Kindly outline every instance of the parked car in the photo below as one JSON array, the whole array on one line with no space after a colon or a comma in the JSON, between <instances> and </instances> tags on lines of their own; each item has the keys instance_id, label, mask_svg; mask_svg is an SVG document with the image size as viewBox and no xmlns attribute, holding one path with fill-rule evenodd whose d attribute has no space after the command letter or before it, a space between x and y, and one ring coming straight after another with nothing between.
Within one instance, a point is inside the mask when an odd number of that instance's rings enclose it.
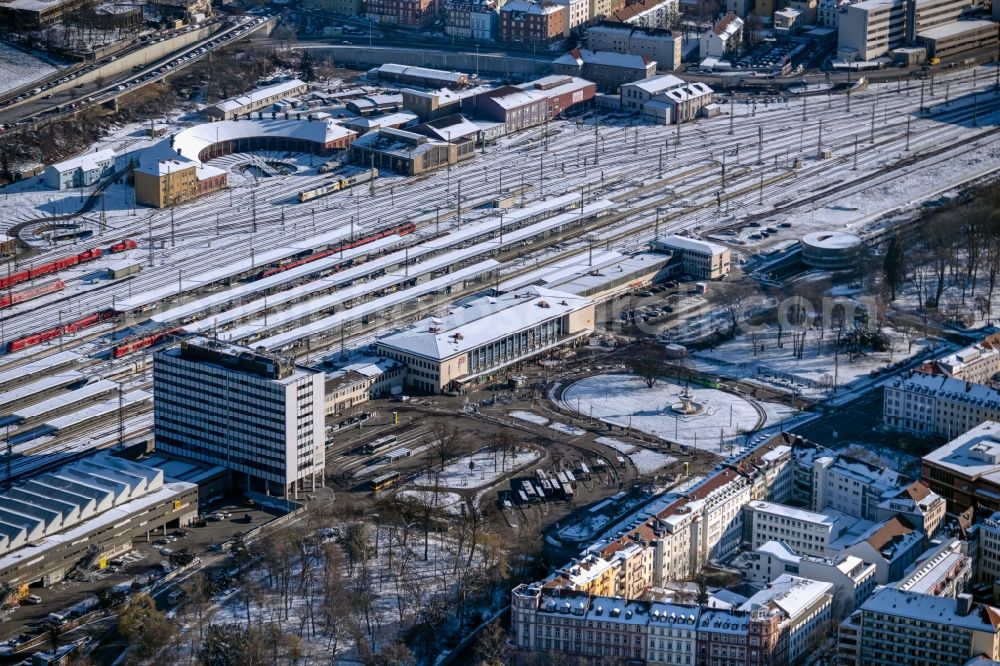
<instances>
[{"instance_id":1,"label":"parked car","mask_svg":"<svg viewBox=\"0 0 1000 666\"><path fill-rule=\"evenodd\" d=\"M33 594L26 597L25 596L24 603L35 605L42 603L42 597Z\"/></svg>"}]
</instances>

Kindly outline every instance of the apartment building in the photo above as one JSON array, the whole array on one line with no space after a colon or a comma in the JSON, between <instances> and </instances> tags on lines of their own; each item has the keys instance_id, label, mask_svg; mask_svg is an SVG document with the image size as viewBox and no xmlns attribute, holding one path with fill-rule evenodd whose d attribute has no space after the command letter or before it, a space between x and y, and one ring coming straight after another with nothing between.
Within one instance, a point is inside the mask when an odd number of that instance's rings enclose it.
<instances>
[{"instance_id":1,"label":"apartment building","mask_svg":"<svg viewBox=\"0 0 1000 666\"><path fill-rule=\"evenodd\" d=\"M590 0L551 0L556 4L564 8L564 36L568 37L573 30L586 24L590 19Z\"/></svg>"},{"instance_id":2,"label":"apartment building","mask_svg":"<svg viewBox=\"0 0 1000 666\"><path fill-rule=\"evenodd\" d=\"M990 387L947 377L916 372L893 380L885 389L883 424L889 429L916 434L951 437L970 430L987 420L1000 421L1000 392Z\"/></svg>"},{"instance_id":3,"label":"apartment building","mask_svg":"<svg viewBox=\"0 0 1000 666\"><path fill-rule=\"evenodd\" d=\"M289 498L322 485L325 465L324 408L324 373L296 366L290 360L196 336L153 356L154 436L156 451L226 468L234 474L236 487Z\"/></svg>"},{"instance_id":4,"label":"apartment building","mask_svg":"<svg viewBox=\"0 0 1000 666\"><path fill-rule=\"evenodd\" d=\"M730 12L699 37L699 55L701 59L710 58L727 58L737 53L742 45L742 34L744 22L735 12Z\"/></svg>"},{"instance_id":5,"label":"apartment building","mask_svg":"<svg viewBox=\"0 0 1000 666\"><path fill-rule=\"evenodd\" d=\"M832 509L868 520L877 520L878 508L883 501L898 494L904 482L903 477L893 470L824 449L801 446L795 450L797 466L808 467L809 501L805 504L813 511Z\"/></svg>"},{"instance_id":6,"label":"apartment building","mask_svg":"<svg viewBox=\"0 0 1000 666\"><path fill-rule=\"evenodd\" d=\"M899 590L891 587L878 589L861 607L857 614L856 655L860 666L962 666L972 658L982 655L991 660L1000 659L1000 609L974 604L971 597L964 594L955 599ZM851 654L848 647L841 653Z\"/></svg>"},{"instance_id":7,"label":"apartment building","mask_svg":"<svg viewBox=\"0 0 1000 666\"><path fill-rule=\"evenodd\" d=\"M731 251L726 246L699 239L676 235L670 235L655 239L651 245L654 250L669 252L678 257L682 265L684 273L696 278L709 279L720 279L725 277L729 274L731 267ZM623 86L622 94L624 100L626 92Z\"/></svg>"},{"instance_id":8,"label":"apartment building","mask_svg":"<svg viewBox=\"0 0 1000 666\"><path fill-rule=\"evenodd\" d=\"M490 41L497 38L499 26L499 11L497 3L492 0L449 0L445 6L445 33L460 38Z\"/></svg>"},{"instance_id":9,"label":"apartment building","mask_svg":"<svg viewBox=\"0 0 1000 666\"><path fill-rule=\"evenodd\" d=\"M563 39L567 30L568 20L564 6L549 1L537 2L525 0L514 0L505 4L500 10L499 34L501 41L522 43L540 46L545 46Z\"/></svg>"},{"instance_id":10,"label":"apartment building","mask_svg":"<svg viewBox=\"0 0 1000 666\"><path fill-rule=\"evenodd\" d=\"M806 651L827 634L832 617L833 584L787 574L783 574L748 599L739 609L751 612L762 607L780 611L783 615L779 628L787 646L786 657L789 663L795 663ZM747 656L753 661L753 643Z\"/></svg>"},{"instance_id":11,"label":"apartment building","mask_svg":"<svg viewBox=\"0 0 1000 666\"><path fill-rule=\"evenodd\" d=\"M615 11L610 15L613 21L635 27L654 29L669 29L677 23L680 15L679 0L639 0L631 3L626 0L625 6Z\"/></svg>"},{"instance_id":12,"label":"apartment building","mask_svg":"<svg viewBox=\"0 0 1000 666\"><path fill-rule=\"evenodd\" d=\"M769 541L758 548L742 555L733 562L732 567L742 570L746 579L755 584L766 584L776 580L783 575L789 574L832 585L832 602L831 611L833 619L840 620L849 614L873 592L876 586L875 573L875 564L867 563L857 556L843 554L833 557L800 556L781 541Z\"/></svg>"},{"instance_id":13,"label":"apartment building","mask_svg":"<svg viewBox=\"0 0 1000 666\"><path fill-rule=\"evenodd\" d=\"M899 580L892 582L891 586L899 590L944 597L955 598L967 589L973 577L973 563L969 553L969 543L952 538L932 547L919 556L905 576Z\"/></svg>"},{"instance_id":14,"label":"apartment building","mask_svg":"<svg viewBox=\"0 0 1000 666\"><path fill-rule=\"evenodd\" d=\"M997 584L1000 579L1000 511L996 511L976 525L976 547L975 578L977 582L989 585L993 591L993 599L997 600Z\"/></svg>"},{"instance_id":15,"label":"apartment building","mask_svg":"<svg viewBox=\"0 0 1000 666\"><path fill-rule=\"evenodd\" d=\"M365 5L366 16L371 21L378 23L384 23L414 27L425 27L431 23L437 18L438 6L435 0L366 0Z\"/></svg>"},{"instance_id":16,"label":"apartment building","mask_svg":"<svg viewBox=\"0 0 1000 666\"><path fill-rule=\"evenodd\" d=\"M587 47L594 51L602 51L643 56L649 60L656 62L658 71L672 71L678 68L682 61L682 35L676 35L668 29L643 28L611 22L602 22L587 29Z\"/></svg>"},{"instance_id":17,"label":"apartment building","mask_svg":"<svg viewBox=\"0 0 1000 666\"><path fill-rule=\"evenodd\" d=\"M945 517L947 510L947 503L944 497L932 491L927 483L919 480L909 485L894 496L881 502L877 509L877 520L884 520L896 515L904 516L908 521L929 538L933 538Z\"/></svg>"},{"instance_id":18,"label":"apartment building","mask_svg":"<svg viewBox=\"0 0 1000 666\"><path fill-rule=\"evenodd\" d=\"M933 491L946 499L948 510L954 513L959 513L973 507L994 511L1000 510L1000 424L992 419L977 425L921 458L921 478Z\"/></svg>"},{"instance_id":19,"label":"apartment building","mask_svg":"<svg viewBox=\"0 0 1000 666\"><path fill-rule=\"evenodd\" d=\"M978 384L986 384L996 374L1000 373L1000 332L985 337L982 341L927 363L921 370L931 374L941 374L958 380L967 381ZM951 3L947 3L946 8L951 7Z\"/></svg>"}]
</instances>

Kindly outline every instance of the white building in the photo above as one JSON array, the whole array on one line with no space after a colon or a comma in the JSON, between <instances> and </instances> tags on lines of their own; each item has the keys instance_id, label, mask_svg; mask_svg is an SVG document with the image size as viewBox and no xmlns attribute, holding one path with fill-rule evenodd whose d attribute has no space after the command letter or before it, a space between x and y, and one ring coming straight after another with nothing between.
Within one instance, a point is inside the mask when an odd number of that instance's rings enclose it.
<instances>
[{"instance_id":1,"label":"white building","mask_svg":"<svg viewBox=\"0 0 1000 666\"><path fill-rule=\"evenodd\" d=\"M841 535L842 528L832 516L765 501L754 501L747 504L745 520L749 523L750 547L755 549L769 541L781 541L799 554L823 556L827 555L831 543Z\"/></svg>"},{"instance_id":2,"label":"white building","mask_svg":"<svg viewBox=\"0 0 1000 666\"><path fill-rule=\"evenodd\" d=\"M883 424L890 429L917 434L955 437L974 428L985 421L1000 421L1000 392L990 387L943 376L918 373L909 376L897 378L885 386Z\"/></svg>"},{"instance_id":3,"label":"white building","mask_svg":"<svg viewBox=\"0 0 1000 666\"><path fill-rule=\"evenodd\" d=\"M451 310L447 316L425 318L404 331L385 336L377 341L378 354L402 362L407 366L406 385L429 392L458 389L481 378L492 376L507 367L545 354L589 336L594 330L594 303L590 298L534 286L495 297L483 297Z\"/></svg>"},{"instance_id":4,"label":"white building","mask_svg":"<svg viewBox=\"0 0 1000 666\"><path fill-rule=\"evenodd\" d=\"M910 2L902 0L866 0L848 6L840 18L838 32L838 55L844 59L868 61L884 55L890 50L906 43L914 43L921 33L928 33L933 29L954 23L971 4L970 0L914 0Z\"/></svg>"},{"instance_id":5,"label":"white building","mask_svg":"<svg viewBox=\"0 0 1000 666\"><path fill-rule=\"evenodd\" d=\"M227 468L237 476L235 486L285 497L298 496L299 492L322 485L325 465L324 400L324 373L295 366L291 360L203 338L194 338L154 355L153 369L155 446L158 451Z\"/></svg>"},{"instance_id":6,"label":"white building","mask_svg":"<svg viewBox=\"0 0 1000 666\"><path fill-rule=\"evenodd\" d=\"M308 90L307 84L299 79L291 79L286 81L252 91L246 94L222 101L207 109L207 113L215 120L230 120L265 108L290 96L302 94Z\"/></svg>"},{"instance_id":7,"label":"white building","mask_svg":"<svg viewBox=\"0 0 1000 666\"><path fill-rule=\"evenodd\" d=\"M1000 341L1000 335L991 335L982 341L942 357L932 362L937 371L953 378L980 384L985 384L1000 371L1000 350L997 346Z\"/></svg>"},{"instance_id":8,"label":"white building","mask_svg":"<svg viewBox=\"0 0 1000 666\"><path fill-rule=\"evenodd\" d=\"M602 23L587 29L587 44L589 49L596 51L609 51L643 56L657 63L658 71L673 71L679 67L683 58L682 46L683 40L680 34L675 35L671 30L635 27L621 24Z\"/></svg>"},{"instance_id":9,"label":"white building","mask_svg":"<svg viewBox=\"0 0 1000 666\"><path fill-rule=\"evenodd\" d=\"M788 663L795 663L805 651L827 635L831 619L833 584L812 580L787 574L783 574L747 600L739 609L750 612L760 608L776 608L784 613L788 618L782 622L782 627L787 631Z\"/></svg>"},{"instance_id":10,"label":"white building","mask_svg":"<svg viewBox=\"0 0 1000 666\"><path fill-rule=\"evenodd\" d=\"M876 520L878 506L883 501L898 494L903 483L903 478L893 470L845 456L827 454L812 459L812 494L809 508L815 512L830 508L868 520Z\"/></svg>"},{"instance_id":11,"label":"white building","mask_svg":"<svg viewBox=\"0 0 1000 666\"><path fill-rule=\"evenodd\" d=\"M738 52L741 46L744 21L734 12L729 12L711 28L701 35L699 39L699 55L701 59L710 58L726 58Z\"/></svg>"},{"instance_id":12,"label":"white building","mask_svg":"<svg viewBox=\"0 0 1000 666\"><path fill-rule=\"evenodd\" d=\"M876 566L853 555L842 554L834 557L800 556L785 544L779 541L769 541L752 551L741 555L733 565L742 570L747 580L756 584L767 584L786 574L801 576L807 579L829 583L833 586L832 616L838 620L848 615L870 595L876 586Z\"/></svg>"},{"instance_id":13,"label":"white building","mask_svg":"<svg viewBox=\"0 0 1000 666\"><path fill-rule=\"evenodd\" d=\"M110 174L114 172L115 154L112 149L107 149L85 154L68 160L50 165L44 171L43 180L48 187L59 190L77 187L83 187L95 184Z\"/></svg>"},{"instance_id":14,"label":"white building","mask_svg":"<svg viewBox=\"0 0 1000 666\"><path fill-rule=\"evenodd\" d=\"M731 266L731 253L730 249L719 244L699 239L676 235L671 235L655 239L650 245L654 250L670 252L679 257L682 262L684 273L697 278L710 279L720 279L725 277L729 274Z\"/></svg>"}]
</instances>

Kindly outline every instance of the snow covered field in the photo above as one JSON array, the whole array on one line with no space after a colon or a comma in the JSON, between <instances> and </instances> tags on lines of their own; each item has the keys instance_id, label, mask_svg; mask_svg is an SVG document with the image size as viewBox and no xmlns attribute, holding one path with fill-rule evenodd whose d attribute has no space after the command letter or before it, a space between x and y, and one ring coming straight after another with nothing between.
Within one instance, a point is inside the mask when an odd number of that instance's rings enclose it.
<instances>
[{"instance_id":1,"label":"snow covered field","mask_svg":"<svg viewBox=\"0 0 1000 666\"><path fill-rule=\"evenodd\" d=\"M509 412L509 416L510 416L516 419L540 425L548 425L549 419L545 417L529 411L518 410L516 411Z\"/></svg>"},{"instance_id":2,"label":"snow covered field","mask_svg":"<svg viewBox=\"0 0 1000 666\"><path fill-rule=\"evenodd\" d=\"M30 83L57 71L56 67L42 59L22 50L0 41L0 94L13 90Z\"/></svg>"},{"instance_id":3,"label":"snow covered field","mask_svg":"<svg viewBox=\"0 0 1000 666\"><path fill-rule=\"evenodd\" d=\"M791 414L791 410L781 405L766 403L758 403L762 413L750 401L719 390L691 387L695 402L702 404L704 408L700 414L675 417L669 405L679 402L682 386L662 379L652 388L647 388L642 379L631 375L594 375L573 384L564 392L562 401L565 407L619 427L628 427L672 441L715 453L728 455L732 446L739 446L744 443L742 433L779 422ZM726 448L720 452L720 437Z\"/></svg>"},{"instance_id":4,"label":"snow covered field","mask_svg":"<svg viewBox=\"0 0 1000 666\"><path fill-rule=\"evenodd\" d=\"M690 365L695 369L712 374L749 380L785 389L810 398L818 398L829 394L834 387L844 387L856 381L869 379L872 370L879 370L892 363L902 361L925 351L929 342L910 333L886 329L892 341L891 349L884 352L872 352L850 358L843 350L836 352L836 334L828 330L821 340L819 330L810 330L804 345L802 358L796 358L790 335L784 331L782 347L778 346L778 334L776 328L753 336L741 335L710 350L697 352L692 355Z\"/></svg>"},{"instance_id":5,"label":"snow covered field","mask_svg":"<svg viewBox=\"0 0 1000 666\"><path fill-rule=\"evenodd\" d=\"M414 479L413 485L419 487L464 488L478 488L489 485L506 474L538 459L540 455L536 450L527 448L519 449L515 455L503 455L484 448L474 453L462 457L446 465L443 470L424 474Z\"/></svg>"},{"instance_id":6,"label":"snow covered field","mask_svg":"<svg viewBox=\"0 0 1000 666\"><path fill-rule=\"evenodd\" d=\"M641 474L651 474L676 461L677 458L665 454L631 445L609 437L597 437L594 442L608 446L627 456Z\"/></svg>"}]
</instances>

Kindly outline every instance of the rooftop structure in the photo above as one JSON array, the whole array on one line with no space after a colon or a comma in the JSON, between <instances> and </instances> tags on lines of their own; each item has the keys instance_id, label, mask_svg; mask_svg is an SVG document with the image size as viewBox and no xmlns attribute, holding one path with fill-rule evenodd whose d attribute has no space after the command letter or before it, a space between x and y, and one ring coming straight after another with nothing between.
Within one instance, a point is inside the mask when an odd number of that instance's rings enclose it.
<instances>
[{"instance_id":1,"label":"rooftop structure","mask_svg":"<svg viewBox=\"0 0 1000 666\"><path fill-rule=\"evenodd\" d=\"M306 83L298 79L291 79L265 87L254 90L249 93L228 99L218 103L206 111L210 116L217 119L228 120L260 110L284 98L306 92L308 88Z\"/></svg>"},{"instance_id":2,"label":"rooftop structure","mask_svg":"<svg viewBox=\"0 0 1000 666\"><path fill-rule=\"evenodd\" d=\"M469 82L469 76L465 73L389 63L369 71L369 75L375 77L378 81L396 83L407 85L417 85L432 88L444 87L454 89L466 87Z\"/></svg>"},{"instance_id":3,"label":"rooftop structure","mask_svg":"<svg viewBox=\"0 0 1000 666\"><path fill-rule=\"evenodd\" d=\"M1000 423L991 420L982 423L924 456L921 461L921 477L933 491L941 495L947 500L949 509L958 512L974 505L995 510L1000 509Z\"/></svg>"}]
</instances>

